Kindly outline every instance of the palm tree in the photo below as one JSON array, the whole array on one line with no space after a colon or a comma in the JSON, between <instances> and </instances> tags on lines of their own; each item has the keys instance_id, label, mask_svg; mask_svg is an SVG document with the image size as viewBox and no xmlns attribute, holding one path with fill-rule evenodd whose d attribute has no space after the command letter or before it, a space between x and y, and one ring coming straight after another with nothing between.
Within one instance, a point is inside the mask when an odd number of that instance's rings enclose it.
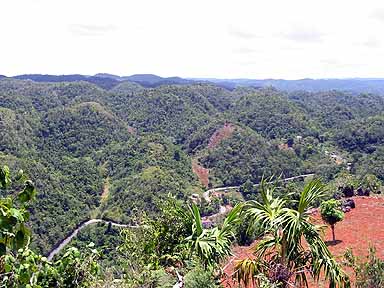
<instances>
[{"instance_id":1,"label":"palm tree","mask_svg":"<svg viewBox=\"0 0 384 288\"><path fill-rule=\"evenodd\" d=\"M349 279L334 259L320 235L322 227L314 224L308 212L312 204L324 196L324 187L319 180L314 180L307 184L302 192L299 200L296 204L296 209L288 208L289 201L279 198L274 198L273 193L276 187L268 186L264 179L261 184L261 191L262 203L255 201L250 201L245 204L244 209L245 217L249 217L251 223L261 225L264 232L262 237L254 248L254 258L238 261L235 268L238 281L247 285L260 286L258 275L266 275L272 283L277 283L282 287L308 287L308 275L312 276L316 282L322 274L329 282L331 287L350 287Z\"/></svg>"},{"instance_id":2,"label":"palm tree","mask_svg":"<svg viewBox=\"0 0 384 288\"><path fill-rule=\"evenodd\" d=\"M190 253L198 256L204 266L213 266L219 263L220 260L231 254L231 244L234 237L234 233L236 226L240 220L238 216L242 208L240 204L236 205L230 212L225 219L221 228L217 227L210 229L205 229L203 226L201 216L198 207L193 204L192 208L190 208L191 215L193 219L192 233L186 240L189 246Z\"/></svg>"}]
</instances>

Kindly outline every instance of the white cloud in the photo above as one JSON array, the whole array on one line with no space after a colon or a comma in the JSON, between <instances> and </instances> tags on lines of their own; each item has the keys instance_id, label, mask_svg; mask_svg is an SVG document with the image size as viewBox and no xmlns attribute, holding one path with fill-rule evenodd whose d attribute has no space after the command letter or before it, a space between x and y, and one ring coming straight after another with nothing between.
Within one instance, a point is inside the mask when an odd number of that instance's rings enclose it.
<instances>
[{"instance_id":1,"label":"white cloud","mask_svg":"<svg viewBox=\"0 0 384 288\"><path fill-rule=\"evenodd\" d=\"M281 37L281 36L285 37L289 40L305 43L321 42L322 40L326 35L320 32L316 29L312 27L311 28L305 27L297 26L285 32L283 32L277 35L277 37Z\"/></svg>"},{"instance_id":2,"label":"white cloud","mask_svg":"<svg viewBox=\"0 0 384 288\"><path fill-rule=\"evenodd\" d=\"M82 36L101 36L112 32L116 30L116 26L112 25L104 25L76 24L70 24L69 27L69 31L75 35Z\"/></svg>"},{"instance_id":3,"label":"white cloud","mask_svg":"<svg viewBox=\"0 0 384 288\"><path fill-rule=\"evenodd\" d=\"M0 29L1 33L0 58L0 74L42 73L61 74L77 73L92 74L103 72L125 75L136 73L155 73L163 76L208 77L288 78L323 77L383 77L384 53L380 39L384 26L384 2L371 0L362 1L332 0L315 1L301 0L240 0L236 1L224 0L195 1L177 0L65 0L1 0L0 5Z\"/></svg>"}]
</instances>

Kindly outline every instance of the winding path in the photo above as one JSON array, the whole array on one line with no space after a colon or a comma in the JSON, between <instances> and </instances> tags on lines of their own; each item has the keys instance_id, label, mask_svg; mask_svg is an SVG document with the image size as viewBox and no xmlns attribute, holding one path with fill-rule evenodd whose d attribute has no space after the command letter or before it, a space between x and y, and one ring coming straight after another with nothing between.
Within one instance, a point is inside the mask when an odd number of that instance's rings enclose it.
<instances>
[{"instance_id":1,"label":"winding path","mask_svg":"<svg viewBox=\"0 0 384 288\"><path fill-rule=\"evenodd\" d=\"M102 219L91 219L86 221L81 224L70 234L65 238L56 246L50 252L47 257L48 261L51 261L54 257L56 255L61 252L61 251L81 230L90 225L103 222L105 223L109 223L113 226L121 228L137 228L141 226L137 225L132 225L122 224ZM203 196L207 202L210 202L210 193L217 192L234 189L239 189L241 186L229 186L227 187L222 187L210 189L204 192ZM304 178L316 175L313 173L308 174L304 174L292 177L286 178L279 180L284 182L302 178ZM222 206L220 208L220 213L215 214L208 217L213 217L218 215L223 214L227 211L226 207ZM252 185L257 188L261 183Z\"/></svg>"},{"instance_id":2,"label":"winding path","mask_svg":"<svg viewBox=\"0 0 384 288\"><path fill-rule=\"evenodd\" d=\"M204 192L203 194L203 198L208 202L210 202L210 194L215 192L219 192L227 190L231 190L238 189L241 187L239 186L230 186L226 187L222 187L210 189ZM310 177L315 175L314 173L311 173L307 174L303 174L295 176L282 179L279 179L275 181L268 182L268 184L278 181L282 181L284 182L291 181L297 179ZM258 184L254 184L253 187L257 187L260 186L260 183L256 183Z\"/></svg>"},{"instance_id":3,"label":"winding path","mask_svg":"<svg viewBox=\"0 0 384 288\"><path fill-rule=\"evenodd\" d=\"M70 234L65 238L53 249L52 249L47 257L48 261L51 261L54 257L56 255L61 252L61 251L73 238L77 236L78 232L80 231L89 225L103 222L106 223L111 223L112 226L123 228L137 228L140 226L137 226L122 224L102 219L91 219L89 220L84 222L80 225Z\"/></svg>"}]
</instances>

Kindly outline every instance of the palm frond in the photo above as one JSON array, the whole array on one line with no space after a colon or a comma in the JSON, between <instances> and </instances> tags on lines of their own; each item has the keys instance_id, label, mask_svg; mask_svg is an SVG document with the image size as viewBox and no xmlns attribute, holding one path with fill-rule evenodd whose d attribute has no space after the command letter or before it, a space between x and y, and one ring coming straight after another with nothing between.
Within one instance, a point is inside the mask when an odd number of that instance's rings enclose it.
<instances>
[{"instance_id":1,"label":"palm frond","mask_svg":"<svg viewBox=\"0 0 384 288\"><path fill-rule=\"evenodd\" d=\"M325 187L322 183L320 179L315 179L311 181L304 187L304 188L301 194L299 202L297 211L302 215L313 205L315 201L321 199L324 195L324 187Z\"/></svg>"},{"instance_id":2,"label":"palm frond","mask_svg":"<svg viewBox=\"0 0 384 288\"><path fill-rule=\"evenodd\" d=\"M257 282L257 278L256 275L262 274L266 273L267 269L267 265L259 259L244 258L246 259L244 259L236 262L235 267L235 278L237 279L238 283L243 283L245 287L247 287L251 285L256 286Z\"/></svg>"},{"instance_id":3,"label":"palm frond","mask_svg":"<svg viewBox=\"0 0 384 288\"><path fill-rule=\"evenodd\" d=\"M194 234L198 236L203 232L203 228L202 221L199 209L198 208L195 204L192 204L192 208L190 208L193 219L194 220L192 229Z\"/></svg>"},{"instance_id":4,"label":"palm frond","mask_svg":"<svg viewBox=\"0 0 384 288\"><path fill-rule=\"evenodd\" d=\"M234 236L234 232L236 225L240 220L239 215L242 210L242 204L237 204L231 211L225 219L221 228L216 227L211 229L204 229L198 207L194 204L190 209L190 211L193 216L194 221L192 229L192 235L191 235L185 239L188 244L190 249L190 253L198 256L204 265L208 266L216 264L224 257L231 254L231 246Z\"/></svg>"},{"instance_id":5,"label":"palm frond","mask_svg":"<svg viewBox=\"0 0 384 288\"><path fill-rule=\"evenodd\" d=\"M237 273L238 281L248 282L261 272L260 263L268 263L277 269L286 269L290 272L294 282L301 287L308 287L307 276L309 272L315 280L319 280L320 275L324 275L330 282L332 287L350 287L349 279L337 263L328 249L321 237L321 227L312 223L310 216L307 212L315 203L324 196L324 186L320 180L316 179L307 184L302 192L296 209L287 208L288 201L273 197L274 188L263 186L260 192L262 197L263 203L255 201L250 201L245 204L245 215L254 222L262 226L264 230L264 237L259 241L255 247L254 254L258 261L248 259L239 263Z\"/></svg>"}]
</instances>

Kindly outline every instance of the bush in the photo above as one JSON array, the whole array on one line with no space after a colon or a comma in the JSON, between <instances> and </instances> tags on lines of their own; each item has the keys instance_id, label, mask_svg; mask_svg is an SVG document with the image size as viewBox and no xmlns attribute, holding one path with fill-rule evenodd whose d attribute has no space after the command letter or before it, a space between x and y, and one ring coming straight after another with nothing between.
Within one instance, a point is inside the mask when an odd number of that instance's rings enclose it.
<instances>
[{"instance_id":1,"label":"bush","mask_svg":"<svg viewBox=\"0 0 384 288\"><path fill-rule=\"evenodd\" d=\"M374 247L370 247L368 256L366 258L366 262L361 261L355 256L353 254L352 250L349 249L344 255L346 261L346 265L353 268L355 275L356 280L355 287L358 288L371 288L384 287L384 260L379 259L376 255L376 250Z\"/></svg>"},{"instance_id":2,"label":"bush","mask_svg":"<svg viewBox=\"0 0 384 288\"><path fill-rule=\"evenodd\" d=\"M138 273L129 275L129 278L125 279L124 285L130 288L150 288L154 287L159 288L172 288L176 282L176 278L166 273L163 268L155 270L144 269ZM106 286L109 287L111 286Z\"/></svg>"},{"instance_id":3,"label":"bush","mask_svg":"<svg viewBox=\"0 0 384 288\"><path fill-rule=\"evenodd\" d=\"M8 254L3 257L4 266L0 272L0 287L37 287L91 287L99 274L99 266L96 260L99 256L98 252L89 245L88 252L82 254L75 248L68 248L63 256L57 262L48 262L47 258L35 253L28 248L20 249L17 255Z\"/></svg>"},{"instance_id":4,"label":"bush","mask_svg":"<svg viewBox=\"0 0 384 288\"><path fill-rule=\"evenodd\" d=\"M0 168L0 192L10 196L4 198L0 196L0 205L1 209L0 222L0 287L6 287L13 288L20 287L36 288L45 287L90 287L97 278L99 271L99 266L96 260L99 256L98 250L93 249L93 242L88 246L89 250L87 254L81 254L77 248L68 248L64 255L54 262L48 261L46 257L38 254L29 249L30 235L31 234L25 223L29 218L28 205L35 196L36 192L33 182L27 179L22 170L18 172L16 177L12 178L8 166L4 166Z\"/></svg>"},{"instance_id":5,"label":"bush","mask_svg":"<svg viewBox=\"0 0 384 288\"><path fill-rule=\"evenodd\" d=\"M212 276L212 271L202 269L201 267L197 267L185 275L185 288L215 288L219 287Z\"/></svg>"}]
</instances>

